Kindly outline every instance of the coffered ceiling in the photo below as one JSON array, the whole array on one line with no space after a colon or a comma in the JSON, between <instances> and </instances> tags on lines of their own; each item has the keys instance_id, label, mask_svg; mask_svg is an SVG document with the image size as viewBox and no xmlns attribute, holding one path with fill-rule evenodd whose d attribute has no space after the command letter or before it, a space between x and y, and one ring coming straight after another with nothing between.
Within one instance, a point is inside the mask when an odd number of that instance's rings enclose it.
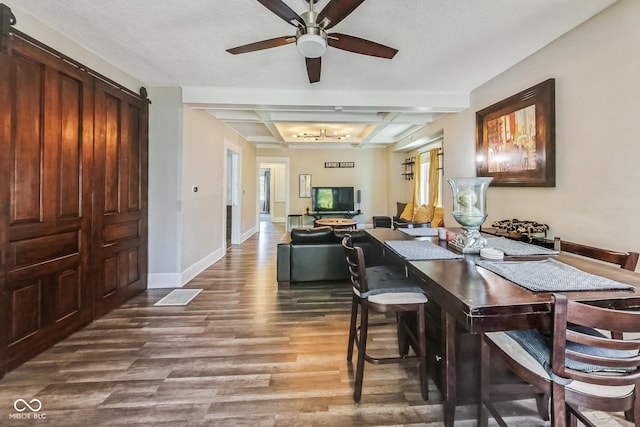
<instances>
[{"instance_id":1,"label":"coffered ceiling","mask_svg":"<svg viewBox=\"0 0 640 427\"><path fill-rule=\"evenodd\" d=\"M366 39L399 49L393 60L362 55L330 47L322 57L321 80L317 83L309 84L304 59L293 44L237 55L230 55L225 49L262 40L295 34L296 29L255 0L108 0L5 0L17 16L16 28L28 32L29 23L39 20L150 87L182 87L184 104L206 111L232 128L249 141L261 147L380 147L404 139L442 114L468 109L470 92L610 5L617 0L366 0L332 30ZM289 7L300 14L309 8L305 0L283 0ZM303 133L320 135L323 128L323 138L303 140L292 135ZM333 132L351 135L343 140L332 139ZM322 10L329 0L319 0L314 8Z\"/></svg>"}]
</instances>

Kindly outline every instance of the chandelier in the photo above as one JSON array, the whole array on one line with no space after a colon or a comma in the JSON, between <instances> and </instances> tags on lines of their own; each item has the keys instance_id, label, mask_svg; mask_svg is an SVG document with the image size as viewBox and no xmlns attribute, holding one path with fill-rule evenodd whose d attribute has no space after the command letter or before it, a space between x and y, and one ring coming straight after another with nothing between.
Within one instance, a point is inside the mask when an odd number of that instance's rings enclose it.
<instances>
[{"instance_id":1,"label":"chandelier","mask_svg":"<svg viewBox=\"0 0 640 427\"><path fill-rule=\"evenodd\" d=\"M341 134L336 131L328 134L327 133L326 129L321 129L319 133L309 133L303 132L293 135L293 138L299 138L306 141L319 141L327 139L338 140L343 140L352 136L348 134Z\"/></svg>"}]
</instances>

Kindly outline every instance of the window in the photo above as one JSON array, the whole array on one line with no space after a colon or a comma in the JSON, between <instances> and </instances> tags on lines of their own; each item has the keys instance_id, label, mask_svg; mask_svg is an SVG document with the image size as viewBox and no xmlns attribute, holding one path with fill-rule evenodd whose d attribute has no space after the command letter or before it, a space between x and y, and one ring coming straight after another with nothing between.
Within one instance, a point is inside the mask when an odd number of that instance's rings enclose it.
<instances>
[{"instance_id":1,"label":"window","mask_svg":"<svg viewBox=\"0 0 640 427\"><path fill-rule=\"evenodd\" d=\"M425 204L429 204L430 173L431 165L431 160L430 151L433 149L439 149L438 156L437 170L438 176L437 199L435 202L435 206L442 206L442 199L443 163L442 136L437 139L420 150L420 164L415 166L420 168L419 178L420 180L420 205Z\"/></svg>"}]
</instances>

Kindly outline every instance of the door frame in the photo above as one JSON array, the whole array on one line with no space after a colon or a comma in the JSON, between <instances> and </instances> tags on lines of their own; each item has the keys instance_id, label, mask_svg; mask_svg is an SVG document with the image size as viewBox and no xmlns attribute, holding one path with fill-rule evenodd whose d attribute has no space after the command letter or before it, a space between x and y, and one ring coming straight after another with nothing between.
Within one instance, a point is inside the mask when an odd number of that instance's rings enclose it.
<instances>
[{"instance_id":1,"label":"door frame","mask_svg":"<svg viewBox=\"0 0 640 427\"><path fill-rule=\"evenodd\" d=\"M263 168L265 164L281 164L284 166L285 174L285 182L287 186L287 191L285 191L285 213L283 218L276 218L276 222L286 222L287 214L289 213L290 195L290 159L287 157L278 157L258 156L256 159L256 188L259 189L260 181L260 169ZM256 224L260 224L260 202L259 198L260 196L259 191L256 191ZM272 208L269 216L273 220L274 218L274 213ZM274 201L274 195L272 192L271 197ZM273 183L274 177L272 174L271 180Z\"/></svg>"},{"instance_id":2,"label":"door frame","mask_svg":"<svg viewBox=\"0 0 640 427\"><path fill-rule=\"evenodd\" d=\"M222 197L222 248L226 254L226 229L227 217L228 181L228 174L232 174L231 192L233 192L232 209L232 217L231 244L240 244L240 222L242 209L241 204L242 198L240 192L242 187L241 186L242 151L241 147L225 139L224 144L223 176ZM228 170L228 157L232 155L232 171Z\"/></svg>"}]
</instances>

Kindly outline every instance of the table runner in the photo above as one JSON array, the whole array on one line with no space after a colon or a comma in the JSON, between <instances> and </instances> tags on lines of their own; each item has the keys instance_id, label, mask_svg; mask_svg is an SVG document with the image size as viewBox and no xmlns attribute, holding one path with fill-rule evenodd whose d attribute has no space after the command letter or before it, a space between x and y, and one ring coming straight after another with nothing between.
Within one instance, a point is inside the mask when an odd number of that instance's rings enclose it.
<instances>
[{"instance_id":1,"label":"table runner","mask_svg":"<svg viewBox=\"0 0 640 427\"><path fill-rule=\"evenodd\" d=\"M558 251L548 249L543 247L514 240L503 237L491 237L486 239L487 243L486 247L501 250L507 256L523 256L546 255L554 255L558 254Z\"/></svg>"},{"instance_id":2,"label":"table runner","mask_svg":"<svg viewBox=\"0 0 640 427\"><path fill-rule=\"evenodd\" d=\"M422 227L418 228L398 228L398 230L404 233L412 236L421 237L433 237L438 235L438 228Z\"/></svg>"},{"instance_id":3,"label":"table runner","mask_svg":"<svg viewBox=\"0 0 640 427\"><path fill-rule=\"evenodd\" d=\"M462 255L450 251L427 240L390 240L384 242L405 259L410 260L425 260L448 259L455 259L462 258Z\"/></svg>"},{"instance_id":4,"label":"table runner","mask_svg":"<svg viewBox=\"0 0 640 427\"><path fill-rule=\"evenodd\" d=\"M494 261L480 260L476 261L476 265L493 272L507 279L524 288L534 292L592 291L607 290L634 290L634 286L585 272L574 267L552 259L537 261Z\"/></svg>"}]
</instances>

